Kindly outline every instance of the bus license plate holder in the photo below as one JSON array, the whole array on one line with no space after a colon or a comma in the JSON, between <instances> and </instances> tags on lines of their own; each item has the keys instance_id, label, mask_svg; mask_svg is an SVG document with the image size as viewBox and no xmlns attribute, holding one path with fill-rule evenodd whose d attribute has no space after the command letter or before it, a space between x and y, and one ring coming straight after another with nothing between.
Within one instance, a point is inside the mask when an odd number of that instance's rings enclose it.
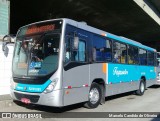
<instances>
[{"instance_id":1,"label":"bus license plate holder","mask_svg":"<svg viewBox=\"0 0 160 121\"><path fill-rule=\"evenodd\" d=\"M30 104L31 103L30 99L26 98L21 98L21 102L26 104Z\"/></svg>"}]
</instances>

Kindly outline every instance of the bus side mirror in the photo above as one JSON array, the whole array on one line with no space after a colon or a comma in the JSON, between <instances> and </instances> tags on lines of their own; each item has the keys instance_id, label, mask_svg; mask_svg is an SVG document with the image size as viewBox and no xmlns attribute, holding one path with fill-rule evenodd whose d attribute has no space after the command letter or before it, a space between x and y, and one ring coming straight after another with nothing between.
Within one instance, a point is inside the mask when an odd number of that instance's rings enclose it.
<instances>
[{"instance_id":1,"label":"bus side mirror","mask_svg":"<svg viewBox=\"0 0 160 121\"><path fill-rule=\"evenodd\" d=\"M7 57L9 50L9 48L7 46L8 43L11 43L11 37L9 35L5 35L7 36L4 36L2 42L3 42L2 45L2 51L3 51L5 56Z\"/></svg>"},{"instance_id":2,"label":"bus side mirror","mask_svg":"<svg viewBox=\"0 0 160 121\"><path fill-rule=\"evenodd\" d=\"M79 37L74 37L73 48L73 50L78 50L79 41Z\"/></svg>"},{"instance_id":3,"label":"bus side mirror","mask_svg":"<svg viewBox=\"0 0 160 121\"><path fill-rule=\"evenodd\" d=\"M2 50L4 53L6 46L6 42L3 42L2 45Z\"/></svg>"}]
</instances>

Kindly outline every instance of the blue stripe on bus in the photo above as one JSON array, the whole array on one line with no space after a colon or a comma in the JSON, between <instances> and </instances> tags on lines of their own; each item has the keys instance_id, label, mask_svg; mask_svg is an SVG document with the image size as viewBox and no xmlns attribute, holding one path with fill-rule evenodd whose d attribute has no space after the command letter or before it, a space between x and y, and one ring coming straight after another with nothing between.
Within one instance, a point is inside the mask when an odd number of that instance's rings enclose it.
<instances>
[{"instance_id":1,"label":"blue stripe on bus","mask_svg":"<svg viewBox=\"0 0 160 121\"><path fill-rule=\"evenodd\" d=\"M26 84L22 84L18 83L15 88L15 90L20 91L34 93L40 93L44 91L48 86L51 82L51 80L49 80L44 83L45 84L40 85L36 85Z\"/></svg>"},{"instance_id":2,"label":"blue stripe on bus","mask_svg":"<svg viewBox=\"0 0 160 121\"><path fill-rule=\"evenodd\" d=\"M111 84L118 83L128 82L135 81L139 81L143 75L144 76L146 77L146 80L155 79L156 77L155 68L151 66L143 66L133 65L111 64L109 62L108 67L108 81L107 79L108 84L113 83Z\"/></svg>"}]
</instances>

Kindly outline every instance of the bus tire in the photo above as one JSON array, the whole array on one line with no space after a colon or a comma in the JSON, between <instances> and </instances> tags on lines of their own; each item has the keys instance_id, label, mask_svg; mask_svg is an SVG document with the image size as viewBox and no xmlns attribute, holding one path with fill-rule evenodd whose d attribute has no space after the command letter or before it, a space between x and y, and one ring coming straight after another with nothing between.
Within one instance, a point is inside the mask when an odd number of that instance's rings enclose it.
<instances>
[{"instance_id":1,"label":"bus tire","mask_svg":"<svg viewBox=\"0 0 160 121\"><path fill-rule=\"evenodd\" d=\"M98 106L100 103L102 96L102 92L100 87L99 84L95 83L92 83L89 93L89 96L88 101L83 105L87 108L92 109L98 107Z\"/></svg>"},{"instance_id":2,"label":"bus tire","mask_svg":"<svg viewBox=\"0 0 160 121\"><path fill-rule=\"evenodd\" d=\"M140 96L142 96L144 94L146 86L145 88L145 81L143 80L141 80L139 85L139 89L137 91L136 89L136 94Z\"/></svg>"}]
</instances>

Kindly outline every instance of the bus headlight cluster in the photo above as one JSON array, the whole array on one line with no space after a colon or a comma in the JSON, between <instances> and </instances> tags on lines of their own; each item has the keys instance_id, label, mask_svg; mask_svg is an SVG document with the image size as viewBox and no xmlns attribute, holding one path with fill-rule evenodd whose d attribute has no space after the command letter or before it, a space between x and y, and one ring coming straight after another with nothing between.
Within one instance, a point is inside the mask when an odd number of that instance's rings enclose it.
<instances>
[{"instance_id":1,"label":"bus headlight cluster","mask_svg":"<svg viewBox=\"0 0 160 121\"><path fill-rule=\"evenodd\" d=\"M54 79L49 86L45 89L44 93L48 93L52 92L55 87L57 83L58 79Z\"/></svg>"}]
</instances>

